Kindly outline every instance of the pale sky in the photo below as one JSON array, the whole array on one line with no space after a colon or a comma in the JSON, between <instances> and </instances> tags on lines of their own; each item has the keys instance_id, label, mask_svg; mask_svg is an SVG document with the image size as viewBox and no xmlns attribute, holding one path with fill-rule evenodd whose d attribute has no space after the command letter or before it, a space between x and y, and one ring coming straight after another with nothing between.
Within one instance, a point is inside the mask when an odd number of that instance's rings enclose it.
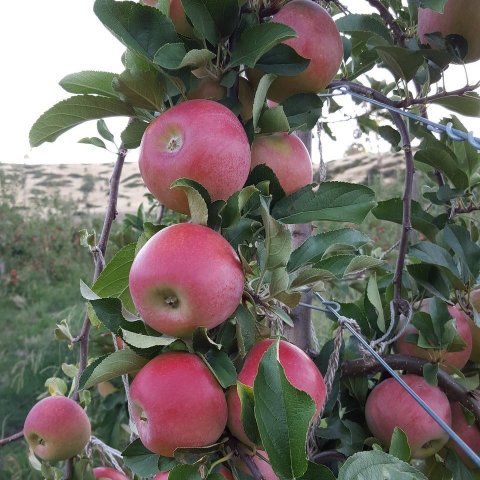
<instances>
[{"instance_id":1,"label":"pale sky","mask_svg":"<svg viewBox=\"0 0 480 480\"><path fill-rule=\"evenodd\" d=\"M15 163L76 163L114 161L115 155L93 146L76 143L80 138L97 135L95 121L74 128L54 142L30 149L28 141L28 132L35 119L55 103L69 96L58 84L65 75L84 70L102 70L120 73L122 69L120 58L124 50L123 46L107 31L93 13L93 0L24 0L20 2L3 2L2 7L3 26L0 30L2 69L0 85L3 96L2 154L0 162ZM353 138L354 122L331 124L338 133L338 142L324 141L324 156L326 161L341 158L346 147L356 140ZM453 67L447 73L447 88L457 88L464 85L465 79L462 67ZM119 135L127 119L105 119L113 133ZM471 84L480 78L480 62L468 67ZM480 136L480 122L476 119L466 119L467 129L474 130L475 136ZM373 142L369 148L373 151L389 149L386 144ZM357 0L343 0L351 9L360 7L363 3ZM439 108L430 112L433 119L438 119L447 112ZM130 152L128 160L136 160L138 152ZM341 118L337 114L332 120Z\"/></svg>"}]
</instances>

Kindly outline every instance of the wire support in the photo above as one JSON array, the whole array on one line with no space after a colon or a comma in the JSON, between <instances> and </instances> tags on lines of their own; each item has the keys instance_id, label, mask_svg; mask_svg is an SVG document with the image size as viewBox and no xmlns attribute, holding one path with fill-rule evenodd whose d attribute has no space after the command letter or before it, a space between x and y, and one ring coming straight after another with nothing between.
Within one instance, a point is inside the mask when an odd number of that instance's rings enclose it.
<instances>
[{"instance_id":1,"label":"wire support","mask_svg":"<svg viewBox=\"0 0 480 480\"><path fill-rule=\"evenodd\" d=\"M357 340L361 345L363 350L373 357L407 392L410 396L414 398L417 402L437 423L475 464L477 468L480 468L480 458L459 436L409 385L400 376L370 345L356 329L352 326L353 321L343 316L339 313L340 305L336 302L325 300L318 292L314 292L314 294L324 307L324 308L318 306L302 303L301 306L315 310L333 314L336 318L340 326L346 328Z\"/></svg>"}]
</instances>

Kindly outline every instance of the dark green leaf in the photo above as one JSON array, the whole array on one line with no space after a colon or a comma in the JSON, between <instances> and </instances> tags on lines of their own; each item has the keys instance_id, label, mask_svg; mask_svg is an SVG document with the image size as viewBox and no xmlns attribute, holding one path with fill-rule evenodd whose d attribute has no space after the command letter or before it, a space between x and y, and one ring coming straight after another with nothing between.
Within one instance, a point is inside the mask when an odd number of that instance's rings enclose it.
<instances>
[{"instance_id":1,"label":"dark green leaf","mask_svg":"<svg viewBox=\"0 0 480 480\"><path fill-rule=\"evenodd\" d=\"M207 365L215 376L222 387L226 389L228 387L236 384L237 376L235 367L233 363L225 352L217 350L210 350L204 357Z\"/></svg>"},{"instance_id":2,"label":"dark green leaf","mask_svg":"<svg viewBox=\"0 0 480 480\"><path fill-rule=\"evenodd\" d=\"M242 350L241 348L243 357L247 351L248 352L254 344L256 340L256 329L255 318L250 311L242 303L237 309L233 315L239 328L239 332L237 332L237 339L241 342Z\"/></svg>"},{"instance_id":3,"label":"dark green leaf","mask_svg":"<svg viewBox=\"0 0 480 480\"><path fill-rule=\"evenodd\" d=\"M83 389L87 389L101 382L113 379L120 375L136 373L149 361L138 355L129 349L122 349L106 356L100 358L98 362L92 363L82 374L79 385Z\"/></svg>"},{"instance_id":4,"label":"dark green leaf","mask_svg":"<svg viewBox=\"0 0 480 480\"><path fill-rule=\"evenodd\" d=\"M112 86L112 82L116 74L110 72L92 71L82 71L76 73L70 74L64 77L59 83L60 86L69 93L78 94L90 94L116 98L118 97Z\"/></svg>"},{"instance_id":5,"label":"dark green leaf","mask_svg":"<svg viewBox=\"0 0 480 480\"><path fill-rule=\"evenodd\" d=\"M152 59L157 50L167 43L174 43L178 42L178 37L175 31L171 20L157 9L151 8L132 1L126 1L118 2L114 0L96 0L94 6L94 12L107 29L122 43L128 48L139 54L148 58Z\"/></svg>"},{"instance_id":6,"label":"dark green leaf","mask_svg":"<svg viewBox=\"0 0 480 480\"><path fill-rule=\"evenodd\" d=\"M95 300L91 300L90 303L97 317L108 330L117 335L124 321L124 318L122 312L122 306L121 301L117 298L103 298Z\"/></svg>"},{"instance_id":7,"label":"dark green leaf","mask_svg":"<svg viewBox=\"0 0 480 480\"><path fill-rule=\"evenodd\" d=\"M335 23L340 32L348 33L357 32L366 32L375 34L382 38L388 43L392 44L392 38L389 30L382 19L376 16L369 14L351 14L340 17Z\"/></svg>"},{"instance_id":8,"label":"dark green leaf","mask_svg":"<svg viewBox=\"0 0 480 480\"><path fill-rule=\"evenodd\" d=\"M411 457L411 451L406 434L398 427L395 427L392 436L389 450L389 454L405 462L409 462Z\"/></svg>"},{"instance_id":9,"label":"dark green leaf","mask_svg":"<svg viewBox=\"0 0 480 480\"><path fill-rule=\"evenodd\" d=\"M78 143L87 144L88 144L101 148L106 149L106 145L103 141L103 140L97 137L86 137L79 140Z\"/></svg>"},{"instance_id":10,"label":"dark green leaf","mask_svg":"<svg viewBox=\"0 0 480 480\"><path fill-rule=\"evenodd\" d=\"M274 342L262 357L254 384L255 415L263 446L268 454L273 469L280 476L286 478L296 478L301 476L307 471L306 443L308 428L315 411L315 404L311 397L304 392L296 389L288 382L283 369L278 360L278 342Z\"/></svg>"},{"instance_id":11,"label":"dark green leaf","mask_svg":"<svg viewBox=\"0 0 480 480\"><path fill-rule=\"evenodd\" d=\"M34 147L38 146L45 142L52 142L68 130L86 121L102 118L118 116L133 116L134 114L132 107L118 99L112 98L89 95L78 95L64 100L56 104L40 116L31 128L29 136L31 146Z\"/></svg>"},{"instance_id":12,"label":"dark green leaf","mask_svg":"<svg viewBox=\"0 0 480 480\"><path fill-rule=\"evenodd\" d=\"M421 264L412 264L407 266L407 270L417 283L430 293L441 298L445 301L448 301L450 292L449 283L443 274L441 269L433 265Z\"/></svg>"},{"instance_id":13,"label":"dark green leaf","mask_svg":"<svg viewBox=\"0 0 480 480\"><path fill-rule=\"evenodd\" d=\"M334 474L324 465L316 464L308 461L308 466L307 470L303 476L298 479L300 480L335 480Z\"/></svg>"},{"instance_id":14,"label":"dark green leaf","mask_svg":"<svg viewBox=\"0 0 480 480\"><path fill-rule=\"evenodd\" d=\"M278 106L273 108L267 109L264 110L258 122L258 133L266 134L270 134L278 132L287 132L290 130L290 126L282 106Z\"/></svg>"},{"instance_id":15,"label":"dark green leaf","mask_svg":"<svg viewBox=\"0 0 480 480\"><path fill-rule=\"evenodd\" d=\"M465 116L474 117L480 117L480 96L473 92L458 96L451 96L435 99L431 103L442 106L446 108L451 111L458 113Z\"/></svg>"},{"instance_id":16,"label":"dark green leaf","mask_svg":"<svg viewBox=\"0 0 480 480\"><path fill-rule=\"evenodd\" d=\"M149 477L159 472L158 471L159 455L153 453L144 447L139 438L131 443L127 447L122 453L124 464L136 474L142 477Z\"/></svg>"},{"instance_id":17,"label":"dark green leaf","mask_svg":"<svg viewBox=\"0 0 480 480\"><path fill-rule=\"evenodd\" d=\"M323 103L318 95L310 93L301 93L291 96L282 102L282 106L290 126L291 130L303 130L310 131L316 126L317 122L321 115Z\"/></svg>"},{"instance_id":18,"label":"dark green leaf","mask_svg":"<svg viewBox=\"0 0 480 480\"><path fill-rule=\"evenodd\" d=\"M401 78L409 81L413 79L417 71L423 63L424 60L422 55L417 51L413 51L400 47L388 46L390 47L377 47L376 51L382 60L386 68L388 68L396 78Z\"/></svg>"},{"instance_id":19,"label":"dark green leaf","mask_svg":"<svg viewBox=\"0 0 480 480\"><path fill-rule=\"evenodd\" d=\"M305 223L315 221L326 220L344 222L361 223L369 211L376 205L373 191L369 188L362 185L351 184L342 182L323 182L319 187L314 189L310 186L305 187L293 194L276 203L272 211L273 217L286 224Z\"/></svg>"},{"instance_id":20,"label":"dark green leaf","mask_svg":"<svg viewBox=\"0 0 480 480\"><path fill-rule=\"evenodd\" d=\"M232 55L230 67L234 67L243 64L249 67L254 67L258 60L266 53L276 45L283 41L297 36L296 32L291 28L285 25L277 23L264 23L250 26L243 32L237 45Z\"/></svg>"},{"instance_id":21,"label":"dark green leaf","mask_svg":"<svg viewBox=\"0 0 480 480\"><path fill-rule=\"evenodd\" d=\"M123 144L125 148L130 149L134 149L139 147L144 133L149 124L146 122L136 119L131 122L128 125L121 134L121 139Z\"/></svg>"},{"instance_id":22,"label":"dark green leaf","mask_svg":"<svg viewBox=\"0 0 480 480\"><path fill-rule=\"evenodd\" d=\"M256 67L267 73L272 73L277 75L292 76L299 74L307 68L310 62L311 61L301 56L291 47L284 44L278 44L260 58L256 63Z\"/></svg>"},{"instance_id":23,"label":"dark green leaf","mask_svg":"<svg viewBox=\"0 0 480 480\"><path fill-rule=\"evenodd\" d=\"M164 88L157 73L147 72L140 75L134 75L127 70L113 80L113 87L120 95L123 100L136 107L156 111L162 111L164 104L163 100L164 96Z\"/></svg>"},{"instance_id":24,"label":"dark green leaf","mask_svg":"<svg viewBox=\"0 0 480 480\"><path fill-rule=\"evenodd\" d=\"M170 472L168 476L168 480L202 480L199 470L199 465L176 465Z\"/></svg>"},{"instance_id":25,"label":"dark green leaf","mask_svg":"<svg viewBox=\"0 0 480 480\"><path fill-rule=\"evenodd\" d=\"M255 403L254 399L253 388L238 382L237 385L237 393L238 393L241 405L241 419L244 430L250 440L256 445L261 445L261 440L257 425L255 418L254 407Z\"/></svg>"},{"instance_id":26,"label":"dark green leaf","mask_svg":"<svg viewBox=\"0 0 480 480\"><path fill-rule=\"evenodd\" d=\"M214 20L204 0L182 0L182 4L184 8L186 16L189 18L194 28L196 34L209 41L212 45L216 45L219 39L219 35L216 28Z\"/></svg>"}]
</instances>

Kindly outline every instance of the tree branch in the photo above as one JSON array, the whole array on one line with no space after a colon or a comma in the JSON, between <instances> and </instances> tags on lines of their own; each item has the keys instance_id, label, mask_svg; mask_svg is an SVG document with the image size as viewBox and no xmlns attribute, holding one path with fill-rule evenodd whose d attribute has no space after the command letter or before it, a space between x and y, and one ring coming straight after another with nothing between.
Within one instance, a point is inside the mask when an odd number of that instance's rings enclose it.
<instances>
[{"instance_id":1,"label":"tree branch","mask_svg":"<svg viewBox=\"0 0 480 480\"><path fill-rule=\"evenodd\" d=\"M7 437L0 439L0 447L2 447L16 441L24 437L23 431L21 431Z\"/></svg>"},{"instance_id":2,"label":"tree branch","mask_svg":"<svg viewBox=\"0 0 480 480\"><path fill-rule=\"evenodd\" d=\"M439 386L446 394L451 401L458 401L467 408L473 412L479 425L480 423L480 402L468 391L461 385L454 380L452 376L442 370L439 370L437 376ZM423 376L423 368L429 361L405 355L391 354L383 357L390 367L396 370L401 370L418 375ZM370 362L363 359L345 361L342 365L342 376L353 376L370 374L382 371L383 367L376 362Z\"/></svg>"},{"instance_id":3,"label":"tree branch","mask_svg":"<svg viewBox=\"0 0 480 480\"><path fill-rule=\"evenodd\" d=\"M405 40L406 36L404 32L388 9L388 8L383 5L380 0L367 0L368 3L378 11L380 15L392 32L396 43L403 47L405 44Z\"/></svg>"},{"instance_id":4,"label":"tree branch","mask_svg":"<svg viewBox=\"0 0 480 480\"><path fill-rule=\"evenodd\" d=\"M345 461L347 457L342 453L336 450L326 450L319 452L312 456L312 461L317 464L327 464L333 462L338 462Z\"/></svg>"}]
</instances>

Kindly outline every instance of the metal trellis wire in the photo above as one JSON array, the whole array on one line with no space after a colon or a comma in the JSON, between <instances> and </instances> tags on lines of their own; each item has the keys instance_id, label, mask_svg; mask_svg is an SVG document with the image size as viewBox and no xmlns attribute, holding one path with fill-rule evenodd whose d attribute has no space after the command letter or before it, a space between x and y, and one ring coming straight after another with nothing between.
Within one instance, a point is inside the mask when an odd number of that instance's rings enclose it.
<instances>
[{"instance_id":1,"label":"metal trellis wire","mask_svg":"<svg viewBox=\"0 0 480 480\"><path fill-rule=\"evenodd\" d=\"M453 141L466 141L476 149L480 151L480 138L474 136L473 132L467 132L454 128L452 122L449 122L445 125L434 122L428 119L410 112L403 109L397 108L377 100L355 92L347 85L343 86L337 87L331 93L319 94L320 97L328 97L344 95L348 95L396 113L422 123L426 125L428 129L434 132L447 134Z\"/></svg>"},{"instance_id":2,"label":"metal trellis wire","mask_svg":"<svg viewBox=\"0 0 480 480\"><path fill-rule=\"evenodd\" d=\"M332 314L335 316L340 326L345 327L357 340L368 353L402 386L436 422L465 453L473 462L480 469L480 458L452 429L410 386L404 381L401 377L370 345L355 329L349 321L339 313L341 307L337 302L325 300L317 291L313 293L320 301L323 305L323 307L302 303L300 305L307 308Z\"/></svg>"}]
</instances>

